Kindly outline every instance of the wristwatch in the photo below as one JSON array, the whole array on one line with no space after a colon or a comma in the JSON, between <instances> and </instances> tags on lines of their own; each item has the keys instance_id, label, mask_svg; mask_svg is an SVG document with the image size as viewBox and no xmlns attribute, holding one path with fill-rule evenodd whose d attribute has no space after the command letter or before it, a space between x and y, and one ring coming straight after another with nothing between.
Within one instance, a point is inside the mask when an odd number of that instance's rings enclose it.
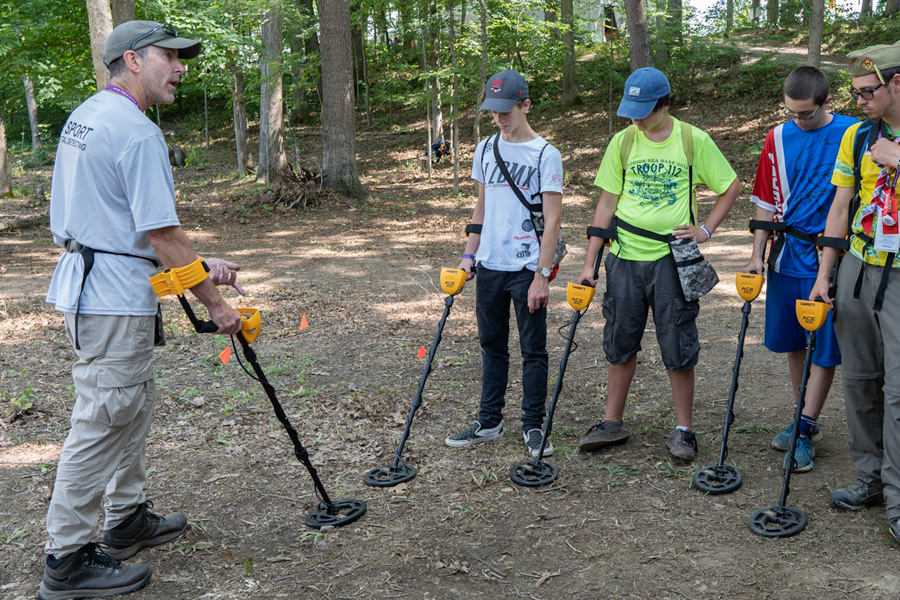
<instances>
[{"instance_id":1,"label":"wristwatch","mask_svg":"<svg viewBox=\"0 0 900 600\"><path fill-rule=\"evenodd\" d=\"M550 277L552 273L552 269L548 268L539 268L538 270L541 275L545 278L549 278Z\"/></svg>"}]
</instances>

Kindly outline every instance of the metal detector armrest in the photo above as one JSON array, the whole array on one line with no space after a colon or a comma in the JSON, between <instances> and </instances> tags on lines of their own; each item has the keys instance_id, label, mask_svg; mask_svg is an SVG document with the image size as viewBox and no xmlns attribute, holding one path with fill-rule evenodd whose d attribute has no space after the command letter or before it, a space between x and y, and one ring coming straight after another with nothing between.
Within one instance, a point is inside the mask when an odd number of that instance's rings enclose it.
<instances>
[{"instance_id":1,"label":"metal detector armrest","mask_svg":"<svg viewBox=\"0 0 900 600\"><path fill-rule=\"evenodd\" d=\"M830 305L824 302L816 301L811 301L798 299L796 302L796 314L800 325L805 329L809 331L815 331L821 327L824 323L828 313L831 309Z\"/></svg>"},{"instance_id":2,"label":"metal detector armrest","mask_svg":"<svg viewBox=\"0 0 900 600\"><path fill-rule=\"evenodd\" d=\"M164 297L171 294L183 297L184 291L197 285L207 278L209 274L209 267L201 257L192 263L183 267L169 268L150 278L150 283L158 297Z\"/></svg>"},{"instance_id":3,"label":"metal detector armrest","mask_svg":"<svg viewBox=\"0 0 900 600\"><path fill-rule=\"evenodd\" d=\"M768 239L774 238L776 232L786 231L787 224L783 222L767 221L752 219L749 223L749 232L754 234L757 229L767 231L768 233Z\"/></svg>"},{"instance_id":4,"label":"metal detector armrest","mask_svg":"<svg viewBox=\"0 0 900 600\"><path fill-rule=\"evenodd\" d=\"M614 229L608 229L590 226L588 226L586 232L586 238L588 239L594 237L602 238L605 246L609 246L612 240L617 240L617 231Z\"/></svg>"},{"instance_id":5,"label":"metal detector armrest","mask_svg":"<svg viewBox=\"0 0 900 600\"><path fill-rule=\"evenodd\" d=\"M465 234L467 238L471 233L480 234L482 233L483 225L474 223L468 223L465 228Z\"/></svg>"},{"instance_id":6,"label":"metal detector armrest","mask_svg":"<svg viewBox=\"0 0 900 600\"><path fill-rule=\"evenodd\" d=\"M745 301L750 302L756 299L761 292L764 281L764 276L754 273L749 273L737 272L735 282L738 293Z\"/></svg>"},{"instance_id":7,"label":"metal detector armrest","mask_svg":"<svg viewBox=\"0 0 900 600\"><path fill-rule=\"evenodd\" d=\"M815 246L819 248L831 247L837 249L841 257L850 248L850 244L849 240L846 236L841 238L837 237L826 236L820 233L815 242Z\"/></svg>"}]
</instances>

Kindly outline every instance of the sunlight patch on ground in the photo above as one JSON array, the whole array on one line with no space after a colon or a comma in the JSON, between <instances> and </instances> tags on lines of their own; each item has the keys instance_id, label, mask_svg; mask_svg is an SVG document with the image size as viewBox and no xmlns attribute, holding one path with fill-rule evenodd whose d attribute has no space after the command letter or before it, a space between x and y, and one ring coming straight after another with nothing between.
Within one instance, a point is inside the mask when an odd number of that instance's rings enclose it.
<instances>
[{"instance_id":1,"label":"sunlight patch on ground","mask_svg":"<svg viewBox=\"0 0 900 600\"><path fill-rule=\"evenodd\" d=\"M0 467L5 469L14 468L25 466L38 466L43 464L54 463L58 460L62 447L62 443L50 444L25 443L0 449Z\"/></svg>"}]
</instances>

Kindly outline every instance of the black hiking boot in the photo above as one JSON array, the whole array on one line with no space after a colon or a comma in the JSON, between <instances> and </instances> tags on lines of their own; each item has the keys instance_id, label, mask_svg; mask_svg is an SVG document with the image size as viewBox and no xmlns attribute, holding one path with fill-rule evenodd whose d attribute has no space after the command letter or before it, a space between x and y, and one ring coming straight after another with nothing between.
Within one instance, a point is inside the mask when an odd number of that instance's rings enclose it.
<instances>
[{"instance_id":1,"label":"black hiking boot","mask_svg":"<svg viewBox=\"0 0 900 600\"><path fill-rule=\"evenodd\" d=\"M154 505L150 500L139 506L131 516L115 527L104 532L103 543L108 545L107 554L118 560L125 560L133 556L143 548L158 546L173 541L185 533L188 528L187 518L179 512L162 517L154 514L148 510Z\"/></svg>"},{"instance_id":2,"label":"black hiking boot","mask_svg":"<svg viewBox=\"0 0 900 600\"><path fill-rule=\"evenodd\" d=\"M866 507L878 505L884 503L884 498L881 484L867 483L858 479L845 488L835 490L830 493L830 501L833 506L840 509L855 511L860 510Z\"/></svg>"},{"instance_id":3,"label":"black hiking boot","mask_svg":"<svg viewBox=\"0 0 900 600\"><path fill-rule=\"evenodd\" d=\"M39 600L69 600L81 598L109 597L133 592L145 586L151 577L151 568L146 565L127 565L109 556L98 544L90 543L60 560L48 557L38 596Z\"/></svg>"}]
</instances>

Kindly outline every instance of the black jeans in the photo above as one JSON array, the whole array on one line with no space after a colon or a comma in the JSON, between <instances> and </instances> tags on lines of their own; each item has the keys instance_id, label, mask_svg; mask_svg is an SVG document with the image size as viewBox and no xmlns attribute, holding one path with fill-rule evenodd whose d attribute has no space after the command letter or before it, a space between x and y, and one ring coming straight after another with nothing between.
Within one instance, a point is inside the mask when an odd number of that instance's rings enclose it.
<instances>
[{"instance_id":1,"label":"black jeans","mask_svg":"<svg viewBox=\"0 0 900 600\"><path fill-rule=\"evenodd\" d=\"M479 266L477 275L476 312L483 366L482 394L478 420L484 429L497 426L501 421L508 381L509 357L508 341L509 337L509 305L512 300L517 320L523 364L523 429L541 428L545 412L548 372L546 307L532 313L528 311L527 298L528 290L534 279L534 272L526 269L516 272L495 271Z\"/></svg>"}]
</instances>

